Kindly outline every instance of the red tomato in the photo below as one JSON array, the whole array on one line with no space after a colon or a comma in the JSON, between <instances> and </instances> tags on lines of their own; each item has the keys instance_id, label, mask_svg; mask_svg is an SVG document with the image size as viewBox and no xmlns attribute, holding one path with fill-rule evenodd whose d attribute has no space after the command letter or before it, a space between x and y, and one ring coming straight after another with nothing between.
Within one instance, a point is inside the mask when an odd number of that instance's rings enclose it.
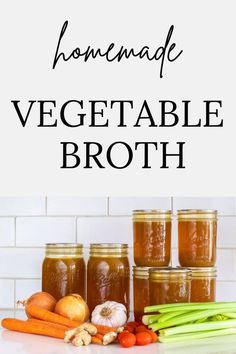
<instances>
[{"instance_id":1,"label":"red tomato","mask_svg":"<svg viewBox=\"0 0 236 354\"><path fill-rule=\"evenodd\" d=\"M123 337L121 336L128 334L126 333L131 333L129 331L125 330L123 331L122 332L118 334L118 340L119 340Z\"/></svg>"},{"instance_id":2,"label":"red tomato","mask_svg":"<svg viewBox=\"0 0 236 354\"><path fill-rule=\"evenodd\" d=\"M136 333L143 332L144 332L148 329L143 325L141 325L135 328Z\"/></svg>"},{"instance_id":3,"label":"red tomato","mask_svg":"<svg viewBox=\"0 0 236 354\"><path fill-rule=\"evenodd\" d=\"M152 343L152 336L146 331L144 332L140 332L136 334L136 344L141 346L146 345Z\"/></svg>"},{"instance_id":4,"label":"red tomato","mask_svg":"<svg viewBox=\"0 0 236 354\"><path fill-rule=\"evenodd\" d=\"M121 345L121 346L126 348L134 346L136 342L136 338L134 334L130 333L125 333L120 337L119 342Z\"/></svg>"},{"instance_id":5,"label":"red tomato","mask_svg":"<svg viewBox=\"0 0 236 354\"><path fill-rule=\"evenodd\" d=\"M135 329L134 327L129 325L125 325L124 330L125 330L131 333L134 333Z\"/></svg>"},{"instance_id":6,"label":"red tomato","mask_svg":"<svg viewBox=\"0 0 236 354\"><path fill-rule=\"evenodd\" d=\"M156 333L151 330L146 330L146 332L150 334L152 338L152 342L154 343L158 341L158 337Z\"/></svg>"}]
</instances>

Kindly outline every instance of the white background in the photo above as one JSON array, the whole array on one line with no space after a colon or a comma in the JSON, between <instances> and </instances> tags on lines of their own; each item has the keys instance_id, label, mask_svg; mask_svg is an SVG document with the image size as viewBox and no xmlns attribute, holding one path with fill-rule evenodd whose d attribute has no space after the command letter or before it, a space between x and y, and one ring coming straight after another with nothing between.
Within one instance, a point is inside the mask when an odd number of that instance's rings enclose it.
<instances>
[{"instance_id":1,"label":"white background","mask_svg":"<svg viewBox=\"0 0 236 354\"><path fill-rule=\"evenodd\" d=\"M110 195L230 195L236 195L236 176L234 160L235 141L235 64L236 60L235 39L236 28L235 15L235 1L201 0L197 1L169 0L164 1L151 0L147 2L139 0L123 1L47 1L33 2L28 0L16 1L1 2L0 15L1 51L0 64L1 89L0 120L0 195L51 194ZM144 98L151 102L158 121L158 99L170 99L179 102L184 99L192 100L191 113L193 122L204 115L202 100L207 99L224 101L220 114L224 120L224 128L114 128L89 128L85 127L72 129L63 127L59 120L57 128L37 128L38 122L37 109L32 115L26 128L22 128L10 102L13 98L25 102L36 99L57 100L57 108L54 113L57 119L60 106L68 99L77 99L87 101L91 99L130 99L135 101L136 115ZM73 141L79 144L89 140L103 142L104 146L118 140L123 140L133 145L135 141L186 141L185 152L185 170L177 170L175 160L169 170L160 170L160 153L151 156L153 168L145 171L140 168L140 154L136 156L132 166L124 170L115 170L111 168L86 170L82 168L61 170L62 156L60 141ZM177 49L184 49L181 57L173 63L166 62L163 79L159 79L159 63L136 59L110 63L100 59L84 63L80 60L67 63L59 63L55 71L51 69L59 33L65 20L70 21L63 45L65 51L76 47L85 48L89 45L105 48L112 42L119 46L139 48L147 44L154 49L163 44L170 25L174 25L173 41L177 43ZM127 116L127 122L133 122L135 116Z\"/></svg>"}]
</instances>

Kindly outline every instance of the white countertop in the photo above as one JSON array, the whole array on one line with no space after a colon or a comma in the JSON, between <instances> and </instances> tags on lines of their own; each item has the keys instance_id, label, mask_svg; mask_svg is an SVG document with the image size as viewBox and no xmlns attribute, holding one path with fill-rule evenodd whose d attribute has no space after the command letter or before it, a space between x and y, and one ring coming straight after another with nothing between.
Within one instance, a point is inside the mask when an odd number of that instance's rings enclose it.
<instances>
[{"instance_id":1,"label":"white countertop","mask_svg":"<svg viewBox=\"0 0 236 354\"><path fill-rule=\"evenodd\" d=\"M127 349L121 347L117 344L105 346L94 345L94 344L84 347L77 348L70 344L64 343L62 340L41 336L21 333L0 329L0 354L71 354L75 353L88 354L106 354L110 353L119 354L181 354L185 353L188 354L236 354L236 335L224 336L226 337L212 338L188 342L165 344L157 343L146 346L139 347L137 346Z\"/></svg>"}]
</instances>

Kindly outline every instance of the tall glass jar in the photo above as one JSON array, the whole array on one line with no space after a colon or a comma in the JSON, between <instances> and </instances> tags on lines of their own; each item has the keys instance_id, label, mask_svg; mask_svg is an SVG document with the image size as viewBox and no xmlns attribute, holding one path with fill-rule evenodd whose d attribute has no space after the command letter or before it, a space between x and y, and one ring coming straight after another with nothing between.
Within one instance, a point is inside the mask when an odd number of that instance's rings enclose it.
<instances>
[{"instance_id":1,"label":"tall glass jar","mask_svg":"<svg viewBox=\"0 0 236 354\"><path fill-rule=\"evenodd\" d=\"M85 298L85 263L83 257L83 248L82 244L59 243L61 244L46 244L45 257L42 267L42 291L48 292L52 295L58 300L66 295L74 293L78 294Z\"/></svg>"},{"instance_id":2,"label":"tall glass jar","mask_svg":"<svg viewBox=\"0 0 236 354\"><path fill-rule=\"evenodd\" d=\"M178 210L178 240L179 262L182 267L214 267L216 260L216 249L217 227L217 210Z\"/></svg>"},{"instance_id":3,"label":"tall glass jar","mask_svg":"<svg viewBox=\"0 0 236 354\"><path fill-rule=\"evenodd\" d=\"M90 255L87 268L87 303L91 312L92 312L96 305L103 303L108 300L112 301L116 301L125 305L129 312L130 294L130 271L128 257L128 244L119 244L107 243L105 244L90 244Z\"/></svg>"},{"instance_id":4,"label":"tall glass jar","mask_svg":"<svg viewBox=\"0 0 236 354\"><path fill-rule=\"evenodd\" d=\"M150 301L150 305L154 305L174 303L182 303L190 301L191 277L191 270L184 268L173 268L170 267L166 268L151 268L149 271L149 287Z\"/></svg>"},{"instance_id":5,"label":"tall glass jar","mask_svg":"<svg viewBox=\"0 0 236 354\"><path fill-rule=\"evenodd\" d=\"M135 321L136 321L140 322L144 313L144 307L150 305L149 294L149 267L140 267L134 266L133 269L133 293L134 309L134 313Z\"/></svg>"},{"instance_id":6,"label":"tall glass jar","mask_svg":"<svg viewBox=\"0 0 236 354\"><path fill-rule=\"evenodd\" d=\"M171 210L134 210L133 213L133 235L134 257L135 264L138 266L159 267L168 266L170 262L171 248Z\"/></svg>"},{"instance_id":7,"label":"tall glass jar","mask_svg":"<svg viewBox=\"0 0 236 354\"><path fill-rule=\"evenodd\" d=\"M216 268L214 267L206 267L202 268L198 267L193 268L194 267L190 268L192 272L191 289L191 294L190 301L193 302L213 302L215 301L216 291L216 275L217 277Z\"/></svg>"}]
</instances>

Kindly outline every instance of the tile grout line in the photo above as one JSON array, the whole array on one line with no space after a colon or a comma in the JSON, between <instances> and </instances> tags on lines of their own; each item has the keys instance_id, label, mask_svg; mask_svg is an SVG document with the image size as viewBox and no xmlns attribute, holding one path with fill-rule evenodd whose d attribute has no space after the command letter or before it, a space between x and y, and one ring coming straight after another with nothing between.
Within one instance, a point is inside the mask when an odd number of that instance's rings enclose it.
<instances>
[{"instance_id":1,"label":"tile grout line","mask_svg":"<svg viewBox=\"0 0 236 354\"><path fill-rule=\"evenodd\" d=\"M14 247L16 247L16 217L14 217Z\"/></svg>"},{"instance_id":2,"label":"tile grout line","mask_svg":"<svg viewBox=\"0 0 236 354\"><path fill-rule=\"evenodd\" d=\"M16 304L16 279L14 279L14 316L15 318Z\"/></svg>"},{"instance_id":3,"label":"tile grout line","mask_svg":"<svg viewBox=\"0 0 236 354\"><path fill-rule=\"evenodd\" d=\"M78 219L79 218L75 217L75 240L77 244L78 242Z\"/></svg>"},{"instance_id":4,"label":"tile grout line","mask_svg":"<svg viewBox=\"0 0 236 354\"><path fill-rule=\"evenodd\" d=\"M108 195L107 200L107 216L110 216L110 209L109 211L110 207L110 200Z\"/></svg>"}]
</instances>

